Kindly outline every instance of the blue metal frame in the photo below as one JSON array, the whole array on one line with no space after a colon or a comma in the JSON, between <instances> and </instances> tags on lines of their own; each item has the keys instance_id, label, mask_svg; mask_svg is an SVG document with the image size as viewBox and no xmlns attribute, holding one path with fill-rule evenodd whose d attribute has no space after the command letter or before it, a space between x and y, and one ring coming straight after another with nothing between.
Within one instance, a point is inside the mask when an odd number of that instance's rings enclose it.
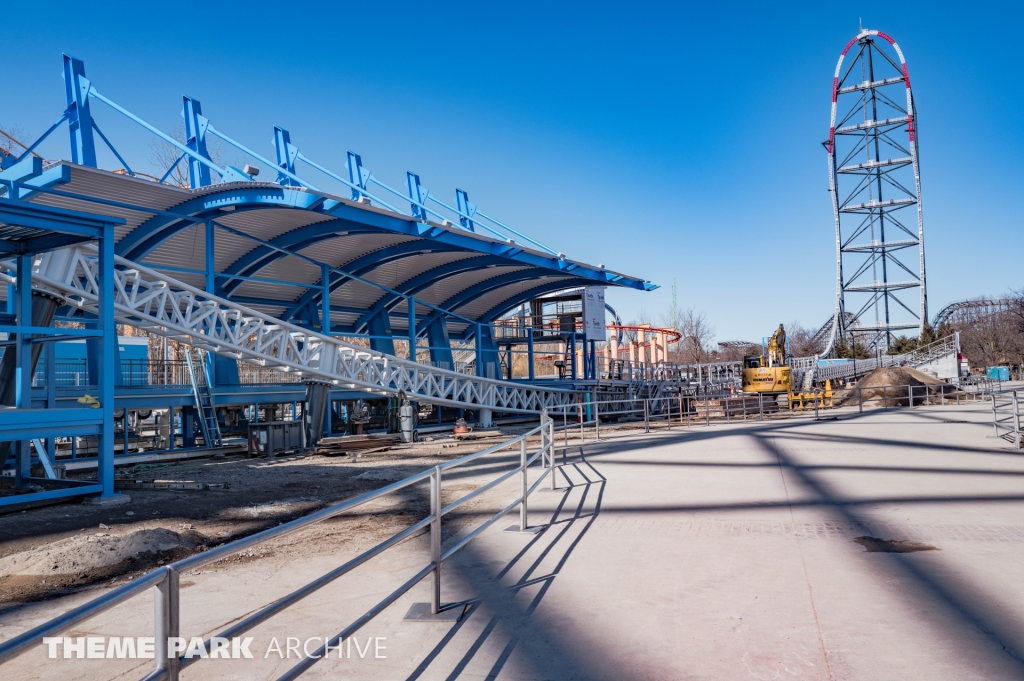
<instances>
[{"instance_id":1,"label":"blue metal frame","mask_svg":"<svg viewBox=\"0 0 1024 681\"><path fill-rule=\"evenodd\" d=\"M331 171L303 155L291 141L289 132L280 126L274 129L275 162L269 160L216 129L202 111L200 101L184 96L182 113L185 123L186 143L182 144L101 94L85 75L84 62L64 55L67 108L63 115L30 149L34 148L62 122L67 121L71 132L73 162L97 167L93 130L97 132L129 171L127 164L116 149L96 126L90 106L92 100L100 101L182 152L179 160L188 160L192 187L208 186L212 181L212 173L216 173L222 181L251 181L252 177L231 166L218 166L209 156L206 140L208 135L213 135L248 156L278 170L277 182L284 186L302 186L316 191L316 187L297 175L297 162L301 162L349 187L353 200L368 199L397 213L403 213L419 222L433 216L442 222L453 216L466 231L475 232L481 227L503 241L513 242L512 235L551 255L558 255L555 251L478 210L469 200L466 190L456 189L455 208L433 196L420 185L419 175L407 173L407 191L403 193L381 182L364 166L360 155L350 151L347 155L347 179ZM410 210L406 213L370 191L370 184L409 202ZM430 207L429 203L444 208L448 215Z\"/></svg>"},{"instance_id":2,"label":"blue metal frame","mask_svg":"<svg viewBox=\"0 0 1024 681\"><path fill-rule=\"evenodd\" d=\"M523 301L559 289L582 285L610 285L642 290L657 288L648 282L567 260L563 255L480 211L464 189L456 189L452 206L429 193L416 173L407 172L404 192L377 180L356 152L347 152L345 172L337 173L304 155L283 126L273 129L274 160L263 157L219 131L203 113L200 101L186 96L181 99L186 141L176 140L101 94L87 77L82 61L64 56L66 108L61 117L31 146L30 151L64 122L68 122L74 161L97 168L94 130L131 175L131 169L97 125L92 106L97 100L178 150L177 163L187 162L192 187L209 187L219 180L228 183L165 210L73 193L57 188L71 179L71 170L63 164L43 173L41 160L28 152L0 167L0 193L22 199L41 194L90 201L99 208L106 206L145 211L153 216L124 236L116 246L117 254L138 262L184 229L203 224L207 261L194 270L149 264L154 268L201 274L207 291L250 305L269 305L286 309L285 318L341 335L357 335L369 338L374 348L394 352L392 323L409 341L412 358L417 340L426 337L432 362L452 362L450 339L474 341L478 349L478 372L497 355L497 345L485 325ZM300 252L322 241L369 232L411 237L416 240L378 250L336 268ZM265 242L221 222L222 216L269 208L305 211L319 221ZM390 288L366 278L383 265L430 251L468 252L472 257L441 265ZM488 266L525 267L477 283L437 306L414 297L442 280ZM212 161L209 151L210 134L276 174L275 183L259 182L239 169ZM298 257L320 268L320 280L312 283L280 281L257 276L268 266L286 256ZM331 293L352 280L367 283L384 292L369 310L330 304ZM217 229L253 241L253 249L219 273L214 260ZM71 219L68 230L33 243L0 241L0 251L16 255L21 251L52 249L91 237L73 233L76 223ZM459 313L469 302L498 288L528 282L537 284L472 318ZM297 299L284 300L238 295L240 285L250 280L306 289ZM299 168L316 171L345 187L351 200L325 194L299 174ZM332 324L331 313L359 314L355 324ZM104 328L110 320L105 313L95 322ZM144 399L164 399L156 388ZM234 385L240 396L252 387ZM220 385L222 372L215 365L213 373ZM118 388L118 395L130 395L128 388ZM537 282L539 273L554 278Z\"/></svg>"},{"instance_id":3,"label":"blue metal frame","mask_svg":"<svg viewBox=\"0 0 1024 681\"><path fill-rule=\"evenodd\" d=\"M17 282L14 288L15 323L0 324L0 332L18 335L8 340L6 352L16 352L16 409L0 411L0 441L11 441L15 463L15 485L21 487L31 484L51 484L59 488L0 498L0 507L68 496L98 493L105 497L114 495L113 475L114 430L113 423L115 371L100 372L97 378L97 397L101 408L33 408L31 387L34 370L31 357L31 344L43 342L49 344L70 338L86 337L97 343L102 366L113 367L117 361L117 348L113 296L114 262L114 226L125 222L119 219L38 205L7 198L0 199L0 222L40 231L40 236L16 242L3 241L9 252L17 252ZM56 241L45 237L62 234L79 241L87 239L97 241L99 249L100 319L95 330L36 328L32 326L32 278L33 254L53 249ZM78 484L31 478L29 440L48 439L47 450L52 453L54 437L93 435L98 437L98 478L96 484ZM48 407L54 404L51 382L47 389L46 403Z\"/></svg>"}]
</instances>

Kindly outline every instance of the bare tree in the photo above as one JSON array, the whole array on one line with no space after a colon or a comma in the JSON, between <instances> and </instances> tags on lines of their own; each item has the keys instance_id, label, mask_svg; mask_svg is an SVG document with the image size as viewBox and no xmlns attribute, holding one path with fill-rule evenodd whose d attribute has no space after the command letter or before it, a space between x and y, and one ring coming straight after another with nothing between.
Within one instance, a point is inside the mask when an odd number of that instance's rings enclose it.
<instances>
[{"instance_id":1,"label":"bare tree","mask_svg":"<svg viewBox=\"0 0 1024 681\"><path fill-rule=\"evenodd\" d=\"M680 350L687 361L698 362L707 362L712 351L709 346L715 335L715 329L710 326L704 313L696 311L693 307L680 313L678 331L682 334L678 345Z\"/></svg>"},{"instance_id":2,"label":"bare tree","mask_svg":"<svg viewBox=\"0 0 1024 681\"><path fill-rule=\"evenodd\" d=\"M815 329L804 327L797 320L785 326L792 356L797 357L806 357L814 355L821 350L818 343L814 341Z\"/></svg>"},{"instance_id":3,"label":"bare tree","mask_svg":"<svg viewBox=\"0 0 1024 681\"><path fill-rule=\"evenodd\" d=\"M153 137L150 146L150 161L152 165L160 169L160 177L173 167L167 179L170 183L180 187L190 188L189 166L188 158L182 158L182 151L172 144L158 137ZM207 150L212 162L221 166L222 149L218 139L210 139L211 135L207 140ZM171 132L171 136L182 145L186 145L186 138L183 124L178 123Z\"/></svg>"},{"instance_id":4,"label":"bare tree","mask_svg":"<svg viewBox=\"0 0 1024 681\"><path fill-rule=\"evenodd\" d=\"M17 125L0 128L0 155L5 157L14 156L15 158L22 154L27 148L23 141L27 137L27 133L23 127Z\"/></svg>"}]
</instances>

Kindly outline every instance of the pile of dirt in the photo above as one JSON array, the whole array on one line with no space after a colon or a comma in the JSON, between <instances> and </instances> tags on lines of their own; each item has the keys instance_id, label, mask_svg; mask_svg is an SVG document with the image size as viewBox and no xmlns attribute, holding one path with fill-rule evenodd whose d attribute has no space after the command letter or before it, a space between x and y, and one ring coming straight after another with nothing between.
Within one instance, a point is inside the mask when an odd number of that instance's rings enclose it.
<instances>
[{"instance_id":1,"label":"pile of dirt","mask_svg":"<svg viewBox=\"0 0 1024 681\"><path fill-rule=\"evenodd\" d=\"M41 593L89 583L122 573L150 568L160 563L171 561L190 555L203 546L205 537L196 532L181 534L161 528L139 530L122 534L112 534L104 531L71 537L0 558L0 602L31 599Z\"/></svg>"},{"instance_id":2,"label":"pile of dirt","mask_svg":"<svg viewBox=\"0 0 1024 681\"><path fill-rule=\"evenodd\" d=\"M913 386L914 405L923 404L928 394L939 394L939 392L956 390L954 387L935 377L909 367L880 367L866 374L854 388L837 391L833 397L835 406L854 406L861 398L866 406L873 407L878 406L897 407L910 405L910 391L907 386Z\"/></svg>"}]
</instances>

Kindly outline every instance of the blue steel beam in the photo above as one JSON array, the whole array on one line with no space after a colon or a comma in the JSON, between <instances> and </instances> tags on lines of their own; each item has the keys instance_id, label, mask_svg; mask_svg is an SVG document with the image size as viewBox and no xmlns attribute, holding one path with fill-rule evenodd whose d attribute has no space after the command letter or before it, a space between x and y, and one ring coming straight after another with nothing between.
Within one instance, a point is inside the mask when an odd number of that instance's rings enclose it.
<instances>
[{"instance_id":1,"label":"blue steel beam","mask_svg":"<svg viewBox=\"0 0 1024 681\"><path fill-rule=\"evenodd\" d=\"M291 251L299 251L326 240L362 234L379 233L379 230L352 223L346 220L335 219L329 221L316 223L293 230L269 240L267 245L260 245L244 255L224 270L224 274L250 277L276 261L290 254L280 249ZM218 295L230 298L232 293L243 281L227 281L221 285Z\"/></svg>"},{"instance_id":2,"label":"blue steel beam","mask_svg":"<svg viewBox=\"0 0 1024 681\"><path fill-rule=\"evenodd\" d=\"M159 211L126 203L98 200L97 202L153 213L154 217L142 223L118 242L118 255L133 260L141 260L166 241L182 231L198 223L225 214L222 209L245 210L254 210L268 207L313 210L325 202L325 198L312 193L283 188L253 187L232 187L224 190L197 197L175 207L173 211ZM61 192L62 195L89 200L91 198Z\"/></svg>"},{"instance_id":3,"label":"blue steel beam","mask_svg":"<svg viewBox=\"0 0 1024 681\"><path fill-rule=\"evenodd\" d=\"M65 54L63 58L63 73L67 106L65 114L69 126L72 162L92 167L97 167L96 149L93 134L93 120L89 103L91 84L85 73L84 62Z\"/></svg>"},{"instance_id":4,"label":"blue steel beam","mask_svg":"<svg viewBox=\"0 0 1024 681\"><path fill-rule=\"evenodd\" d=\"M352 188L351 198L357 201L365 195L367 181L370 177L370 172L362 166L361 156L350 151L347 154L347 164L350 183L356 187Z\"/></svg>"},{"instance_id":5,"label":"blue steel beam","mask_svg":"<svg viewBox=\"0 0 1024 681\"><path fill-rule=\"evenodd\" d=\"M212 134L246 154L268 165L273 163L213 127L201 113L198 101L186 97L184 114L190 145L183 145L160 131L98 92L84 76L84 65L79 61L66 57L65 61L71 64L71 76L66 80L77 83L77 88L68 89L69 107L62 118L46 133L44 138L64 120L72 121L77 130L83 129L78 120L83 105L88 108L90 98L96 98L158 136L182 151L174 166L188 155L192 187L206 186L210 170L216 172L224 182L237 181L251 181L251 178L232 166L221 167L213 163L204 149L206 134ZM295 161L301 160L349 186L356 201L365 196L394 212L399 210L366 191L370 182L398 196L404 195L375 178L363 167L360 156L349 151L348 158L349 181L306 158L286 139L288 131L278 128L284 135L275 135L275 142L279 183L292 186L299 185L315 190L314 186L295 175ZM476 215L552 254L553 250L477 210L464 190L456 189L456 202L459 208L448 206L427 193L418 191L418 177L415 177L417 187L410 184L411 214L417 220L435 212L425 206L425 201L429 198L457 215L462 226L469 231L476 231L477 226L483 227L500 239L511 241L506 234L474 219ZM91 142L91 132L96 130L130 173L134 175L115 148L98 129L89 115L91 125L84 127L90 140L77 140L83 144ZM71 107L73 97L77 97L81 102ZM72 133L73 146L76 140L74 129Z\"/></svg>"},{"instance_id":6,"label":"blue steel beam","mask_svg":"<svg viewBox=\"0 0 1024 681\"><path fill-rule=\"evenodd\" d=\"M291 176L296 175L295 162L299 152L298 148L291 144L289 132L281 127L274 127L274 144L278 169L286 172L278 172L277 183L286 186L300 186Z\"/></svg>"},{"instance_id":7,"label":"blue steel beam","mask_svg":"<svg viewBox=\"0 0 1024 681\"><path fill-rule=\"evenodd\" d=\"M183 105L182 116L184 120L185 138L185 144L197 155L211 162L206 143L206 133L210 123L202 114L200 101L183 95ZM194 156L189 157L189 171L190 185L193 189L212 185L212 179L209 166Z\"/></svg>"},{"instance_id":8,"label":"blue steel beam","mask_svg":"<svg viewBox=\"0 0 1024 681\"><path fill-rule=\"evenodd\" d=\"M104 226L109 224L116 225L126 224L123 219L41 205L13 199L0 198L0 222L21 226L64 233L95 240L102 236Z\"/></svg>"},{"instance_id":9,"label":"blue steel beam","mask_svg":"<svg viewBox=\"0 0 1024 681\"><path fill-rule=\"evenodd\" d=\"M468 199L468 193L461 189L456 189L456 202L460 215L459 219L462 226L471 232L475 232L475 225L472 217L476 211L476 205L471 203Z\"/></svg>"},{"instance_id":10,"label":"blue steel beam","mask_svg":"<svg viewBox=\"0 0 1024 681\"><path fill-rule=\"evenodd\" d=\"M411 212L413 217L420 220L428 220L428 214L425 207L425 201L430 192L421 185L419 175L411 172L407 172L407 188L409 193Z\"/></svg>"}]
</instances>

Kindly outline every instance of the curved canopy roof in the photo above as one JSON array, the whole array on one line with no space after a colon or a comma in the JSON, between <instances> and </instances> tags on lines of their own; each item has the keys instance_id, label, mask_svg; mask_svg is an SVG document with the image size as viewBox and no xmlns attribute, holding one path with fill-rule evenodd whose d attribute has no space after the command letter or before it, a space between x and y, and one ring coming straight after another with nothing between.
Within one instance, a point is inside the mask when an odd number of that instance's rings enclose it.
<instances>
[{"instance_id":1,"label":"curved canopy roof","mask_svg":"<svg viewBox=\"0 0 1024 681\"><path fill-rule=\"evenodd\" d=\"M355 201L299 187L262 182L229 182L191 190L64 162L30 181L35 188L21 198L41 204L119 217L127 221L117 229L117 254L148 266L175 272L176 277L199 288L213 284L216 293L286 320L318 324L326 271L330 290L331 326L336 333L367 333L372 319L387 315L396 331L407 327L409 297L416 299L418 320L447 310L450 331L458 338L477 321L487 323L524 301L557 290L580 286L620 286L641 290L656 288L646 281L507 241L496 239L447 222L442 224L414 218L373 205L366 199Z\"/></svg>"}]
</instances>

